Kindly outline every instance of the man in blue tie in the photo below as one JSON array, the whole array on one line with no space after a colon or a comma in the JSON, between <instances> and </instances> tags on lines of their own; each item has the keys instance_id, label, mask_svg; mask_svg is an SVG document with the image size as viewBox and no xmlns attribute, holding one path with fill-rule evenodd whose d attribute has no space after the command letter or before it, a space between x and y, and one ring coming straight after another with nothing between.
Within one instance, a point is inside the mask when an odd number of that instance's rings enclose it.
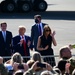
<instances>
[{"instance_id":1,"label":"man in blue tie","mask_svg":"<svg viewBox=\"0 0 75 75\"><path fill-rule=\"evenodd\" d=\"M38 37L42 35L43 29L45 25L48 25L46 24L41 22L41 18L42 20L41 15L35 15L34 17L35 23L31 28L31 42L34 46L35 51L37 51L37 47L36 49L37 45ZM33 49L32 48L32 50L33 50Z\"/></svg>"},{"instance_id":2,"label":"man in blue tie","mask_svg":"<svg viewBox=\"0 0 75 75\"><path fill-rule=\"evenodd\" d=\"M12 52L11 54L12 50L12 33L11 32L7 30L7 24L8 23L4 22L0 24L1 28L0 35L0 56L11 56Z\"/></svg>"}]
</instances>

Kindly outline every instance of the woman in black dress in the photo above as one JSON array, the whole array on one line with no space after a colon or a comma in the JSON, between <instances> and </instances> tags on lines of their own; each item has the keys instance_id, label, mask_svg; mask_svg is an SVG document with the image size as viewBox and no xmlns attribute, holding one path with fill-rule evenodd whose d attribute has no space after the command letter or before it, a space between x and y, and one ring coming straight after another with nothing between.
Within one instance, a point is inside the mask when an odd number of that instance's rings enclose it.
<instances>
[{"instance_id":1,"label":"woman in black dress","mask_svg":"<svg viewBox=\"0 0 75 75\"><path fill-rule=\"evenodd\" d=\"M54 53L52 47L52 42L55 47L57 45L56 41L54 37L55 33L55 32L54 30L52 34L51 31L51 30L49 26L47 24L45 27L44 25L43 35L41 36L39 36L37 45L37 49L40 53L42 56L49 56L47 55L51 56L49 55L54 55ZM55 60L54 57L44 57L44 61L48 63L52 66L53 66L57 65L55 64Z\"/></svg>"}]
</instances>

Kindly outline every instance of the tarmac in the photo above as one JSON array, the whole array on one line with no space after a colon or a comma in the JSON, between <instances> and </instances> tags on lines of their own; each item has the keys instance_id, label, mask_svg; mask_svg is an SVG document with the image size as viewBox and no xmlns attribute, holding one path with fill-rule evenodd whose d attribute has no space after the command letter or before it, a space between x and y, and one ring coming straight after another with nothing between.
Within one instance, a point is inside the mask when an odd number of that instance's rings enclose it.
<instances>
[{"instance_id":1,"label":"tarmac","mask_svg":"<svg viewBox=\"0 0 75 75\"><path fill-rule=\"evenodd\" d=\"M49 24L49 25L51 28L53 32L55 29L56 33L55 37L57 42L57 46L56 47L52 46L53 50L54 48L54 53L55 55L59 55L59 48L63 46L71 44L75 44L75 35L74 37L75 31L75 7L74 9L75 5L75 0L46 0L48 3L48 10L47 8L46 12L36 12L32 11L28 13L0 13L0 23L5 21L5 23L6 21L8 25L7 29L11 31L12 31L13 35L14 36L18 34L18 26L21 25L25 25L26 27L26 35L29 35L30 36L31 31L31 27L34 23L34 15L36 14L40 14L42 17L42 22ZM72 52L72 54L75 54L75 49L73 49Z\"/></svg>"}]
</instances>

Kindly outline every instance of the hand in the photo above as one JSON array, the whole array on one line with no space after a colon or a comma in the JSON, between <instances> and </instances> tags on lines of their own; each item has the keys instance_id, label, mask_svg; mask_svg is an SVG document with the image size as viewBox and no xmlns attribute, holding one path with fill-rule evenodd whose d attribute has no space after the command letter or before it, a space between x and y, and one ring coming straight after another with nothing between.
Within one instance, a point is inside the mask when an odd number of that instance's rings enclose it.
<instances>
[{"instance_id":1,"label":"hand","mask_svg":"<svg viewBox=\"0 0 75 75\"><path fill-rule=\"evenodd\" d=\"M15 62L12 66L13 66L14 71L17 71L18 69L18 65L20 64Z\"/></svg>"},{"instance_id":2,"label":"hand","mask_svg":"<svg viewBox=\"0 0 75 75\"><path fill-rule=\"evenodd\" d=\"M31 68L35 71L36 71L37 67L38 69L37 64L39 61L36 61L32 66Z\"/></svg>"},{"instance_id":3,"label":"hand","mask_svg":"<svg viewBox=\"0 0 75 75\"><path fill-rule=\"evenodd\" d=\"M54 30L53 33L51 35L53 38L56 33Z\"/></svg>"},{"instance_id":4,"label":"hand","mask_svg":"<svg viewBox=\"0 0 75 75\"><path fill-rule=\"evenodd\" d=\"M65 68L66 73L70 73L70 70L69 69L71 64L70 63L66 63Z\"/></svg>"},{"instance_id":5,"label":"hand","mask_svg":"<svg viewBox=\"0 0 75 75\"><path fill-rule=\"evenodd\" d=\"M51 71L52 70L52 66L49 64L45 62L46 66L46 70L47 70Z\"/></svg>"},{"instance_id":6,"label":"hand","mask_svg":"<svg viewBox=\"0 0 75 75\"><path fill-rule=\"evenodd\" d=\"M23 43L23 40L25 39L21 39L20 41L20 45L24 44Z\"/></svg>"},{"instance_id":7,"label":"hand","mask_svg":"<svg viewBox=\"0 0 75 75\"><path fill-rule=\"evenodd\" d=\"M30 47L31 42L29 39L27 44L29 48L29 45Z\"/></svg>"},{"instance_id":8,"label":"hand","mask_svg":"<svg viewBox=\"0 0 75 75\"><path fill-rule=\"evenodd\" d=\"M27 71L29 68L27 64L26 63L22 63L24 67L24 71Z\"/></svg>"}]
</instances>

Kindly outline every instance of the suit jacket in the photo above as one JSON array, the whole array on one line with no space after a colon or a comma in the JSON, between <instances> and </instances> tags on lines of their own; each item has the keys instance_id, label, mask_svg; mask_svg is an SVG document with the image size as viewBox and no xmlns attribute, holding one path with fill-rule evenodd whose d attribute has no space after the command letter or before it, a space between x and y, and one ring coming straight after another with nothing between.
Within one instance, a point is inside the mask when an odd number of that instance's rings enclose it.
<instances>
[{"instance_id":1,"label":"suit jacket","mask_svg":"<svg viewBox=\"0 0 75 75\"><path fill-rule=\"evenodd\" d=\"M29 48L27 44L29 39L31 42L31 38L30 37L25 35L26 45L26 51L27 55L25 55L24 49L23 45L19 45L21 44L19 43L21 39L20 35L16 35L18 36L13 37L13 45L14 53L17 52L18 52L23 56L30 56L30 52L29 49L31 46Z\"/></svg>"},{"instance_id":2,"label":"suit jacket","mask_svg":"<svg viewBox=\"0 0 75 75\"><path fill-rule=\"evenodd\" d=\"M11 46L12 40L12 33L10 31L6 31L6 41L4 41L3 35L1 30L0 32L0 56L11 56L12 44Z\"/></svg>"},{"instance_id":3,"label":"suit jacket","mask_svg":"<svg viewBox=\"0 0 75 75\"><path fill-rule=\"evenodd\" d=\"M31 43L34 44L34 47L37 52L36 46L37 48L37 44L38 38L40 35L39 34L39 30L37 25L36 24L32 26L31 31ZM43 23L42 24L43 29L44 27L44 26L47 24Z\"/></svg>"}]
</instances>

